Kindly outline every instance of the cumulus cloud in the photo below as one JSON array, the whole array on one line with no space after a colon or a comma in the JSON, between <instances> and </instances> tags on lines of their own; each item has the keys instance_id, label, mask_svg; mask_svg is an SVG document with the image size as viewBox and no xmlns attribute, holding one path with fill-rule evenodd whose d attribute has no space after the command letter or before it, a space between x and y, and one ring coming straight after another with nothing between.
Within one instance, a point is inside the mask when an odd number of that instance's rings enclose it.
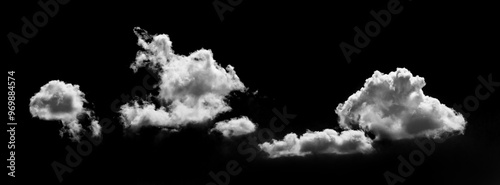
<instances>
[{"instance_id":1,"label":"cumulus cloud","mask_svg":"<svg viewBox=\"0 0 500 185\"><path fill-rule=\"evenodd\" d=\"M347 101L338 105L336 109L340 127L345 130L339 134L334 130L328 129L318 132L308 132L299 138L296 134L292 133L285 136L284 140L280 141L267 142L259 145L262 150L268 153L272 158L291 155L302 156L313 153L335 153L339 154L354 153L367 153L373 150L372 146L373 140L365 136L365 131L375 134L375 140L382 139L389 139L393 140L408 139L419 137L437 138L454 133L463 134L466 122L463 116L459 113L443 104L438 100L424 94L422 88L426 85L424 78L412 75L410 71L404 68L397 68L396 71L384 74L376 70L372 77L367 79L363 87L358 91L349 97Z\"/></svg>"},{"instance_id":2,"label":"cumulus cloud","mask_svg":"<svg viewBox=\"0 0 500 185\"><path fill-rule=\"evenodd\" d=\"M216 123L214 128L211 130L220 132L226 137L232 137L239 136L251 133L255 131L256 130L256 126L248 117L242 116L244 117L230 119L230 120L221 121Z\"/></svg>"},{"instance_id":3,"label":"cumulus cloud","mask_svg":"<svg viewBox=\"0 0 500 185\"><path fill-rule=\"evenodd\" d=\"M374 133L378 138L399 139L415 138L421 136L433 138L439 138L442 134L449 133L463 133L466 123L464 117L459 113L443 104L438 100L432 97L425 95L422 89L426 84L423 77L413 76L411 72L404 68L399 68L395 71L385 75L377 70L370 79L369 77L362 88L354 94L350 96L346 102L338 105L336 112L339 117L339 123L342 128L347 129L359 128Z\"/></svg>"},{"instance_id":4,"label":"cumulus cloud","mask_svg":"<svg viewBox=\"0 0 500 185\"><path fill-rule=\"evenodd\" d=\"M137 53L136 61L130 67L135 71L142 67L147 67L157 72L161 78L158 86L160 90L158 97L162 105L156 106L149 102L142 103L134 102L122 106L121 111L122 117L126 126L137 127L148 125L163 127L172 127L176 128L191 123L202 123L214 118L218 114L231 110L224 99L233 91L244 91L245 87L238 77L233 67L229 65L225 68L218 64L213 58L213 53L209 50L201 49L192 53L188 56L178 55L173 52L172 47L172 43L167 35L163 34L150 36L146 31L139 28L133 29L138 37L138 45L144 49Z\"/></svg>"},{"instance_id":5,"label":"cumulus cloud","mask_svg":"<svg viewBox=\"0 0 500 185\"><path fill-rule=\"evenodd\" d=\"M330 153L335 154L368 153L373 150L372 145L372 141L370 138L366 137L363 131L352 130L344 131L340 133L332 129L324 129L326 130L316 132L308 131L306 133L299 137L294 133L287 134L282 141L273 140L272 142L266 142L259 145L262 150L269 154L271 158L286 156L303 156L309 154L326 154Z\"/></svg>"},{"instance_id":6,"label":"cumulus cloud","mask_svg":"<svg viewBox=\"0 0 500 185\"><path fill-rule=\"evenodd\" d=\"M92 114L92 111L83 107L83 104L87 102L84 97L84 93L81 92L78 85L67 84L58 80L54 80L41 87L39 92L34 95L30 100L30 112L32 116L44 120L58 120L63 123L63 127L60 132L69 133L73 140L79 140L81 132L85 129L89 129L93 136L100 136L100 126ZM91 122L88 128L84 128L79 122L79 117L84 116L84 114L92 118Z\"/></svg>"}]
</instances>

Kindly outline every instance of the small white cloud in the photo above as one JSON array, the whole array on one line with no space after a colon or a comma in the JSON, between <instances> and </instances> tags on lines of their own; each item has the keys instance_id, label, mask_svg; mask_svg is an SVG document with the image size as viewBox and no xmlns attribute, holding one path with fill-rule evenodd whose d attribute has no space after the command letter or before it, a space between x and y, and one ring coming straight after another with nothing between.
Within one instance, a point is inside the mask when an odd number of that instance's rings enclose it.
<instances>
[{"instance_id":1,"label":"small white cloud","mask_svg":"<svg viewBox=\"0 0 500 185\"><path fill-rule=\"evenodd\" d=\"M86 100L84 98L84 93L81 92L78 85L66 84L63 81L54 80L41 87L40 92L36 93L30 100L30 111L32 115L40 118L46 120L74 120L77 116L79 114L84 111L83 104Z\"/></svg>"},{"instance_id":2,"label":"small white cloud","mask_svg":"<svg viewBox=\"0 0 500 185\"><path fill-rule=\"evenodd\" d=\"M221 132L225 137L230 137L239 136L251 133L255 131L256 130L256 126L253 122L248 119L249 118L244 116L240 118L235 118L228 120L218 122L215 124L215 128L211 129L213 130Z\"/></svg>"},{"instance_id":3,"label":"small white cloud","mask_svg":"<svg viewBox=\"0 0 500 185\"><path fill-rule=\"evenodd\" d=\"M443 104L438 100L429 96L424 95L422 88L426 85L423 77L413 76L411 72L404 68L399 68L395 72L384 74L376 70L372 77L367 79L363 88L354 94L350 96L346 102L338 105L336 112L339 117L339 125L345 129L350 129L357 128L374 133L378 138L401 139L419 137L419 136L436 138L440 137L443 133L450 133L454 132L463 133L466 122L461 114Z\"/></svg>"},{"instance_id":4,"label":"small white cloud","mask_svg":"<svg viewBox=\"0 0 500 185\"><path fill-rule=\"evenodd\" d=\"M273 140L272 142L266 142L258 146L272 158L275 158L285 156L304 156L310 154L341 154L364 153L368 153L373 151L372 145L372 141L370 138L366 137L363 131L350 130L341 132L340 135L337 131L330 129L324 129L326 130L313 132L308 131L300 137L299 137L294 133L287 134L282 141Z\"/></svg>"},{"instance_id":5,"label":"small white cloud","mask_svg":"<svg viewBox=\"0 0 500 185\"><path fill-rule=\"evenodd\" d=\"M202 123L214 118L218 114L231 110L225 101L225 97L232 91L244 91L245 87L236 74L233 67L229 65L225 68L221 67L213 58L213 53L209 50L201 49L187 56L180 55L176 55L171 48L172 43L167 35L163 34L159 35L149 36L146 31L137 28L133 29L138 37L138 44L145 50L138 52L135 63L130 66L135 71L142 67L148 67L158 72L160 79L159 86L160 92L157 98L161 100L162 105L157 107L147 102L143 105L139 105L133 101L134 105L123 105L121 111L125 126L130 126L139 127L145 125L151 125L163 127L177 127L192 123Z\"/></svg>"},{"instance_id":6,"label":"small white cloud","mask_svg":"<svg viewBox=\"0 0 500 185\"><path fill-rule=\"evenodd\" d=\"M97 120L92 120L91 123L90 127L91 127L92 134L94 137L101 136L101 125L99 125Z\"/></svg>"},{"instance_id":7,"label":"small white cloud","mask_svg":"<svg viewBox=\"0 0 500 185\"><path fill-rule=\"evenodd\" d=\"M36 93L30 100L30 112L33 117L37 117L43 120L60 120L63 124L62 131L70 134L74 140L79 140L79 135L82 130L82 126L78 120L78 116L84 114L89 115L93 120L92 112L84 108L83 105L86 101L84 97L84 93L80 91L78 85L67 84L58 80L54 80L41 87L40 92ZM94 136L100 135L100 126L94 119L88 129L91 130Z\"/></svg>"}]
</instances>

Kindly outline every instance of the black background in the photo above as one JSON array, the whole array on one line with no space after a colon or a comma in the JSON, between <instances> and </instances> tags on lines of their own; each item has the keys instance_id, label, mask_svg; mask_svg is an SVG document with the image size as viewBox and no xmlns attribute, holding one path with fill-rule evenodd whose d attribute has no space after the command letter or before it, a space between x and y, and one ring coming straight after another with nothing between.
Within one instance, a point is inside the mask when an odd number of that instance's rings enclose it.
<instances>
[{"instance_id":1,"label":"black background","mask_svg":"<svg viewBox=\"0 0 500 185\"><path fill-rule=\"evenodd\" d=\"M404 8L400 14L392 16L392 22L359 53L354 55L351 64L347 63L339 47L342 41L353 44L354 26L363 28L366 23L373 20L369 12L387 8L387 1L341 1L329 2L297 1L244 1L231 12L225 12L223 22L219 19L211 1L169 1L103 2L74 0L60 7L58 14L49 21L28 44L21 45L17 54L13 50L6 36L3 41L6 69L16 71L16 110L19 125L16 132L16 183L59 184L50 164L54 161L63 162L66 154L65 147L77 144L59 136L60 123L43 121L31 117L29 113L29 99L47 82L56 79L79 85L89 102L86 106L94 110L99 118L109 118L117 128L113 133L104 135L104 141L70 173L64 175L64 184L205 184L211 181L208 172L223 170L228 160L236 159L243 167L242 173L230 179L230 184L362 184L387 184L382 174L387 170L397 172L399 154L407 158L410 152L418 148L411 140L384 144L376 153L368 155L319 155L295 158L267 159L263 153L249 164L236 148L242 140L227 140L215 134L207 134L208 126L187 128L178 133L166 134L157 129L146 130L137 135L124 131L120 125L119 115L110 109L112 102L139 85L148 73L144 70L135 73L129 68L139 47L132 28L138 26L154 34L169 34L175 53L185 55L202 48L211 49L217 62L223 66L232 65L243 83L252 91L259 90L258 95L236 94L229 99L234 111L223 115L210 123L234 116L247 115L264 129L273 116L272 109L287 106L288 112L298 115L284 131L276 134L275 139L281 139L288 132L303 134L307 129L320 130L337 127L335 108L363 86L364 82L376 70L386 73L393 71L398 67L405 67L414 74L426 78L424 93L436 98L450 107L462 103L467 96L472 95L479 84L477 77L492 74L494 80L500 81L497 56L498 12L490 2L469 2L401 1ZM500 184L499 113L499 89L486 100L481 101L478 109L470 114L465 135L455 136L436 146L436 150L403 184ZM21 16L29 17L41 10L36 1L3 2L3 36L10 32L21 34Z\"/></svg>"}]
</instances>

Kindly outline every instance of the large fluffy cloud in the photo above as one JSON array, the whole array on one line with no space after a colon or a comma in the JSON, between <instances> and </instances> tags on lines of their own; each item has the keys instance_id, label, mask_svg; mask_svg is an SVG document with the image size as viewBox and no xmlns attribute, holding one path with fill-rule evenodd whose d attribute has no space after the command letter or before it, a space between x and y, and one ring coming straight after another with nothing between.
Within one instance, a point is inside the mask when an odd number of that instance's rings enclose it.
<instances>
[{"instance_id":1,"label":"large fluffy cloud","mask_svg":"<svg viewBox=\"0 0 500 185\"><path fill-rule=\"evenodd\" d=\"M41 87L39 92L34 95L30 100L30 111L33 117L37 117L44 120L60 120L63 124L62 132L69 133L73 140L79 140L81 132L86 129L90 131L95 136L100 136L100 126L93 116L91 111L84 108L83 105L86 101L83 92L81 92L78 85L67 84L58 80L54 80ZM79 117L87 115L91 118L88 128L83 128L79 121Z\"/></svg>"},{"instance_id":2,"label":"large fluffy cloud","mask_svg":"<svg viewBox=\"0 0 500 185\"><path fill-rule=\"evenodd\" d=\"M346 102L338 105L336 112L339 117L339 124L344 131L339 134L335 130L328 129L318 132L308 132L299 138L296 134L292 133L285 136L284 140L280 141L267 142L259 145L262 150L268 153L272 158L277 157L294 155L301 156L313 153L335 153L339 154L352 153L367 153L372 151L372 139L366 137L365 132L371 132L379 139L390 139L395 140L419 137L438 138L451 133L463 134L466 122L461 114L441 103L437 99L424 95L422 88L426 85L423 77L413 76L411 72L404 68L398 68L395 72L384 74L376 70L372 77L367 79L363 87L354 94L350 96Z\"/></svg>"},{"instance_id":3,"label":"large fluffy cloud","mask_svg":"<svg viewBox=\"0 0 500 185\"><path fill-rule=\"evenodd\" d=\"M230 137L239 136L251 133L255 131L256 129L256 125L247 117L244 116L240 118L234 118L229 120L217 122L212 130L218 131L222 133L225 137Z\"/></svg>"},{"instance_id":4,"label":"large fluffy cloud","mask_svg":"<svg viewBox=\"0 0 500 185\"><path fill-rule=\"evenodd\" d=\"M213 58L213 53L209 50L202 49L194 52L188 56L178 55L173 52L172 48L172 43L167 35L163 34L151 36L145 31L138 28L133 29L138 37L138 43L144 50L138 52L135 63L130 66L135 71L142 67L148 67L158 72L161 78L159 84L160 92L157 98L161 100L161 106L156 106L148 102L141 104L135 102L121 106L122 117L126 126L139 127L146 125L151 125L163 127L177 127L192 123L201 123L211 119L223 112L231 110L225 101L225 97L232 91L243 91L245 87L236 74L233 67L229 65L225 68L221 67Z\"/></svg>"},{"instance_id":5,"label":"large fluffy cloud","mask_svg":"<svg viewBox=\"0 0 500 185\"><path fill-rule=\"evenodd\" d=\"M423 77L413 76L411 72L404 68L399 68L395 71L385 75L377 70L370 79L369 77L362 88L354 94L350 96L346 102L338 105L336 112L339 117L339 122L340 126L346 129L359 128L363 130L372 132L379 138L400 139L411 138L422 136L436 138L445 133L463 133L466 122L462 115L443 104L437 99L425 95L422 89L426 84Z\"/></svg>"},{"instance_id":6,"label":"large fluffy cloud","mask_svg":"<svg viewBox=\"0 0 500 185\"><path fill-rule=\"evenodd\" d=\"M270 144L267 142L259 145L262 150L268 153L271 158L274 158L284 156L303 156L308 154L323 153L345 154L358 153L358 152L365 153L370 153L373 149L371 144L372 140L365 136L365 132L353 130L344 131L340 133L331 129L326 129L322 131L313 132L309 131L301 136L299 137L294 133L287 134L282 141L273 140Z\"/></svg>"}]
</instances>

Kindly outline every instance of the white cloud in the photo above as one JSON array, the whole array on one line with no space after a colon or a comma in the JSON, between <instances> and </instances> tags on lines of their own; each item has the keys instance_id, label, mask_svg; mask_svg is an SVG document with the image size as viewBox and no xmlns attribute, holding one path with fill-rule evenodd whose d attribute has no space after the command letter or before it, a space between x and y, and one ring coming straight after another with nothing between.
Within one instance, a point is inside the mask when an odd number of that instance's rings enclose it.
<instances>
[{"instance_id":1,"label":"white cloud","mask_svg":"<svg viewBox=\"0 0 500 185\"><path fill-rule=\"evenodd\" d=\"M32 97L30 103L30 111L33 115L45 120L73 120L79 114L84 111L83 104L86 100L84 98L84 93L81 92L78 85L66 84L63 81L54 80L41 87L41 90Z\"/></svg>"},{"instance_id":2,"label":"white cloud","mask_svg":"<svg viewBox=\"0 0 500 185\"><path fill-rule=\"evenodd\" d=\"M126 126L130 126L139 127L145 125L151 125L163 127L177 127L192 123L201 123L214 118L218 114L231 110L225 101L225 97L232 91L244 91L245 87L236 74L233 67L229 65L224 69L213 58L213 53L209 50L201 49L187 56L179 55L175 55L171 47L172 43L166 34L150 36L145 31L138 28L133 29L138 37L138 44L145 50L138 52L135 63L130 66L135 71L142 67L148 67L158 72L161 78L159 84L160 92L158 97L162 102L162 106L157 107L147 102L142 106L135 102L131 105L127 104L122 106L122 117Z\"/></svg>"},{"instance_id":3,"label":"white cloud","mask_svg":"<svg viewBox=\"0 0 500 185\"><path fill-rule=\"evenodd\" d=\"M372 140L365 136L365 131L374 133L377 139L385 138L395 140L419 137L439 138L450 133L464 133L466 121L461 114L441 103L437 99L424 95L422 89L425 85L424 77L414 76L406 68L399 68L395 71L385 75L376 70L371 78L367 79L363 88L350 96L346 102L338 105L336 112L339 117L339 124L344 131L339 134L334 130L329 129L319 132L308 132L299 138L293 133L288 134L282 141L267 142L259 145L261 149L269 154L272 158L284 156L302 156L312 153L334 153L341 154L361 152L366 153L372 151Z\"/></svg>"},{"instance_id":4,"label":"white cloud","mask_svg":"<svg viewBox=\"0 0 500 185\"><path fill-rule=\"evenodd\" d=\"M94 136L101 136L101 125L99 125L97 119L96 121L94 117L94 120L91 121L91 125L90 125L93 137Z\"/></svg>"},{"instance_id":5,"label":"white cloud","mask_svg":"<svg viewBox=\"0 0 500 185\"><path fill-rule=\"evenodd\" d=\"M78 85L67 84L58 80L54 80L41 87L40 91L30 98L30 112L33 117L37 117L43 120L60 120L63 124L62 132L66 132L70 134L74 140L79 140L79 135L82 131L82 126L79 122L78 117L83 114L89 115L93 119L92 112L83 107L84 102L87 102L84 97L84 93L80 91ZM94 119L88 129L96 136L100 135L100 126Z\"/></svg>"},{"instance_id":6,"label":"white cloud","mask_svg":"<svg viewBox=\"0 0 500 185\"><path fill-rule=\"evenodd\" d=\"M341 132L340 135L337 131L330 129L324 129L326 130L313 132L309 131L299 137L294 133L287 134L282 141L273 140L272 142L266 142L258 146L263 150L268 153L271 158L286 156L303 156L309 154L328 154L326 153L339 154L366 153L373 151L372 144L371 146L372 141L370 138L366 137L363 131L350 130Z\"/></svg>"},{"instance_id":7,"label":"white cloud","mask_svg":"<svg viewBox=\"0 0 500 185\"><path fill-rule=\"evenodd\" d=\"M336 112L339 117L339 125L345 129L360 128L363 130L372 132L379 138L399 139L412 138L420 136L439 138L441 134L454 132L463 133L466 122L461 114L441 103L437 99L424 95L422 89L425 85L424 78L417 76L413 76L411 72L404 68L399 68L395 71L385 75L376 70L372 77L367 79L363 88L354 94L350 96L346 102L338 105Z\"/></svg>"},{"instance_id":8,"label":"white cloud","mask_svg":"<svg viewBox=\"0 0 500 185\"><path fill-rule=\"evenodd\" d=\"M216 123L214 128L212 130L218 131L222 133L225 137L230 137L239 136L251 133L255 131L256 130L256 126L252 121L247 118L249 117L242 116L244 117L230 119L230 120L221 121Z\"/></svg>"}]
</instances>

